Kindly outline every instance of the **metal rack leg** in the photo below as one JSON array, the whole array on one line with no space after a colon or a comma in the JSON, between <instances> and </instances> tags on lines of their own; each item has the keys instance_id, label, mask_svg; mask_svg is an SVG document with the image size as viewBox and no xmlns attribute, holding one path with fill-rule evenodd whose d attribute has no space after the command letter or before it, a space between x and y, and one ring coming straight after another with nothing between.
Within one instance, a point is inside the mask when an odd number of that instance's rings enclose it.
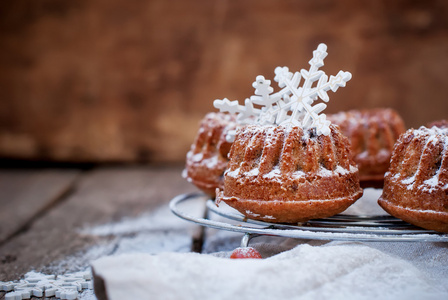
<instances>
[{"instance_id":1,"label":"metal rack leg","mask_svg":"<svg viewBox=\"0 0 448 300\"><path fill-rule=\"evenodd\" d=\"M252 238L260 236L259 234L245 233L241 241L241 243L240 247L244 248L247 247L248 247L249 243Z\"/></svg>"}]
</instances>

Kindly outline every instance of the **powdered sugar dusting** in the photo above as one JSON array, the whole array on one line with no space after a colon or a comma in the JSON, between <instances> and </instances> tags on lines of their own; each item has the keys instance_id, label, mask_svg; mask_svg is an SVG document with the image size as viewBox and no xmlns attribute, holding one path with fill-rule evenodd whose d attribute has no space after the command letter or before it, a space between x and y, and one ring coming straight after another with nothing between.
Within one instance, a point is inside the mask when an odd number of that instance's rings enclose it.
<instances>
[{"instance_id":1,"label":"powdered sugar dusting","mask_svg":"<svg viewBox=\"0 0 448 300\"><path fill-rule=\"evenodd\" d=\"M357 167L351 165L349 170L346 169L339 165L334 169L334 171L321 167L317 173L318 176L324 177L328 177L338 175L346 175L352 173L354 173L358 171ZM278 165L275 165L271 171L267 173L262 175L263 178L268 179L272 179L279 178L284 175L281 171ZM240 175L240 167L234 170L230 170L226 171L225 175L231 177L236 177ZM306 173L300 170L298 170L291 173L290 176L293 178L300 178L306 176ZM258 167L251 170L242 174L245 176L258 176L260 175Z\"/></svg>"},{"instance_id":2,"label":"powdered sugar dusting","mask_svg":"<svg viewBox=\"0 0 448 300\"><path fill-rule=\"evenodd\" d=\"M334 175L334 172L325 168L321 166L318 172L318 176L319 175L322 177L330 177Z\"/></svg>"},{"instance_id":3,"label":"powdered sugar dusting","mask_svg":"<svg viewBox=\"0 0 448 300\"><path fill-rule=\"evenodd\" d=\"M228 169L225 173L225 176L233 177L237 177L238 176L240 172L240 168L237 168L233 170Z\"/></svg>"},{"instance_id":4,"label":"powdered sugar dusting","mask_svg":"<svg viewBox=\"0 0 448 300\"><path fill-rule=\"evenodd\" d=\"M144 214L136 218L126 218L118 222L101 225L82 229L80 233L88 235L101 236L108 236L129 235L141 232L145 232L163 230L180 230L185 229L185 222L178 218L174 218L170 210L165 206L163 206L153 212ZM203 207L204 203L198 200L195 205L197 205L195 208L193 205L193 211L198 211Z\"/></svg>"},{"instance_id":5,"label":"powdered sugar dusting","mask_svg":"<svg viewBox=\"0 0 448 300\"><path fill-rule=\"evenodd\" d=\"M261 215L253 212L249 210L246 210L245 212L248 217L257 218L261 217L262 218L268 220L274 220L277 219L273 216L267 215Z\"/></svg>"},{"instance_id":6,"label":"powdered sugar dusting","mask_svg":"<svg viewBox=\"0 0 448 300\"><path fill-rule=\"evenodd\" d=\"M261 215L256 213L255 213L249 210L247 210L245 211L248 216L253 217L258 217Z\"/></svg>"},{"instance_id":7,"label":"powdered sugar dusting","mask_svg":"<svg viewBox=\"0 0 448 300\"><path fill-rule=\"evenodd\" d=\"M191 251L192 245L192 238L199 226L176 217L170 210L168 205L164 205L150 213L146 213L134 218L126 218L117 222L104 224L92 227L83 228L79 230L80 234L95 238L95 245L87 249L56 262L46 268L45 272L60 274L67 272L72 272L83 271L89 266L91 262L101 257L118 255L126 253L141 253L154 254L166 252L187 252ZM203 198L199 198L189 204L188 211L192 216L203 216L205 204ZM82 294L80 299L92 299L87 292L85 298Z\"/></svg>"},{"instance_id":8,"label":"powdered sugar dusting","mask_svg":"<svg viewBox=\"0 0 448 300\"><path fill-rule=\"evenodd\" d=\"M306 176L306 173L300 170L298 170L294 172L293 171L292 176L294 178L300 178Z\"/></svg>"},{"instance_id":9,"label":"powdered sugar dusting","mask_svg":"<svg viewBox=\"0 0 448 300\"><path fill-rule=\"evenodd\" d=\"M269 179L270 179L281 176L281 172L279 167L277 166L276 166L268 173L263 175L264 178Z\"/></svg>"},{"instance_id":10,"label":"powdered sugar dusting","mask_svg":"<svg viewBox=\"0 0 448 300\"><path fill-rule=\"evenodd\" d=\"M262 300L269 299L446 299L447 293L446 288L435 288L423 273L407 262L367 246L350 243L341 243L318 247L302 244L291 250L263 260L231 260L208 255L169 253L154 256L142 255L127 255L109 258L104 258L93 263L96 272L105 279L106 287L110 300L123 299L123 287L125 287L128 299L145 299L149 295L157 299L258 299Z\"/></svg>"},{"instance_id":11,"label":"powdered sugar dusting","mask_svg":"<svg viewBox=\"0 0 448 300\"><path fill-rule=\"evenodd\" d=\"M216 155L214 155L210 157L204 157L204 155L202 152L194 154L193 155L190 151L187 155L189 160L190 159L193 162L199 162L203 163L206 167L211 169L215 167L219 162L219 157Z\"/></svg>"},{"instance_id":12,"label":"powdered sugar dusting","mask_svg":"<svg viewBox=\"0 0 448 300\"><path fill-rule=\"evenodd\" d=\"M327 168L321 167L319 170L318 175L322 176L323 177L328 177L338 175L346 175L352 173L354 173L358 171L357 167L351 165L350 168L350 170L348 170L339 165L338 165L334 171L326 169Z\"/></svg>"},{"instance_id":13,"label":"powdered sugar dusting","mask_svg":"<svg viewBox=\"0 0 448 300\"><path fill-rule=\"evenodd\" d=\"M418 134L429 135L447 135L448 133L448 128L442 128L434 126L430 128L429 128L422 126L417 130L414 130L414 133Z\"/></svg>"},{"instance_id":14,"label":"powdered sugar dusting","mask_svg":"<svg viewBox=\"0 0 448 300\"><path fill-rule=\"evenodd\" d=\"M424 181L424 184L429 186L434 187L438 185L438 177L436 176L434 176L429 179Z\"/></svg>"},{"instance_id":15,"label":"powdered sugar dusting","mask_svg":"<svg viewBox=\"0 0 448 300\"><path fill-rule=\"evenodd\" d=\"M250 171L245 173L246 176L257 176L259 173L259 169L257 168L255 168Z\"/></svg>"},{"instance_id":16,"label":"powdered sugar dusting","mask_svg":"<svg viewBox=\"0 0 448 300\"><path fill-rule=\"evenodd\" d=\"M242 255L246 255L250 253L253 248L247 247L240 247L234 250L238 250Z\"/></svg>"},{"instance_id":17,"label":"powdered sugar dusting","mask_svg":"<svg viewBox=\"0 0 448 300\"><path fill-rule=\"evenodd\" d=\"M197 162L201 161L203 158L203 153L199 153L195 154L188 152L190 153L186 154L190 156L192 161Z\"/></svg>"},{"instance_id":18,"label":"powdered sugar dusting","mask_svg":"<svg viewBox=\"0 0 448 300\"><path fill-rule=\"evenodd\" d=\"M409 177L402 180L402 183L406 185L410 185L414 183L415 181L415 176L411 176L413 177Z\"/></svg>"}]
</instances>

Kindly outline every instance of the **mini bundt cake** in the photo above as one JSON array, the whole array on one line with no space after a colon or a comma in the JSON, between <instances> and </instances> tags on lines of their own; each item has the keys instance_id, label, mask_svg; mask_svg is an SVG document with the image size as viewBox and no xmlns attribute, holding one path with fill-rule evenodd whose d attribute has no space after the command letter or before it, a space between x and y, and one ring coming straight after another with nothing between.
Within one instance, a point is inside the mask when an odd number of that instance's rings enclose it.
<instances>
[{"instance_id":1,"label":"mini bundt cake","mask_svg":"<svg viewBox=\"0 0 448 300\"><path fill-rule=\"evenodd\" d=\"M236 119L234 115L223 113L218 113L210 112L202 120L200 124L199 130L189 152L186 154L186 166L183 173L184 177L210 196L214 197L216 188L222 188L223 184L223 175L228 163L228 153L232 144L226 140L226 136L229 131L236 129Z\"/></svg>"},{"instance_id":2,"label":"mini bundt cake","mask_svg":"<svg viewBox=\"0 0 448 300\"><path fill-rule=\"evenodd\" d=\"M438 120L436 121L430 122L426 127L430 128L436 126L434 127L444 128L448 128L448 120Z\"/></svg>"},{"instance_id":3,"label":"mini bundt cake","mask_svg":"<svg viewBox=\"0 0 448 300\"><path fill-rule=\"evenodd\" d=\"M328 119L334 124L339 125L343 134L347 136L350 141L354 161L358 164L361 185L365 187L372 186L378 187L382 185L385 173L388 169L391 155L395 142L406 129L403 121L397 112L391 109L375 108L377 109L352 110L331 115L328 115Z\"/></svg>"},{"instance_id":4,"label":"mini bundt cake","mask_svg":"<svg viewBox=\"0 0 448 300\"><path fill-rule=\"evenodd\" d=\"M331 216L341 212L361 197L363 192L359 185L358 170L350 155L350 149L348 140L340 131L338 127L330 125L331 132L328 136L322 135L315 135L313 129L303 131L301 127L288 128L283 126L258 126L250 125L244 128L239 129L229 154L230 160L229 165L224 177L224 190L217 192L216 204L223 201L249 218L277 223L294 223L301 222L311 219Z\"/></svg>"},{"instance_id":5,"label":"mini bundt cake","mask_svg":"<svg viewBox=\"0 0 448 300\"><path fill-rule=\"evenodd\" d=\"M382 195L378 201L379 205L390 214L407 222L423 228L444 232L448 232L448 129L419 127L419 129L410 129L400 137L394 148L389 169L385 176L384 186Z\"/></svg>"}]
</instances>

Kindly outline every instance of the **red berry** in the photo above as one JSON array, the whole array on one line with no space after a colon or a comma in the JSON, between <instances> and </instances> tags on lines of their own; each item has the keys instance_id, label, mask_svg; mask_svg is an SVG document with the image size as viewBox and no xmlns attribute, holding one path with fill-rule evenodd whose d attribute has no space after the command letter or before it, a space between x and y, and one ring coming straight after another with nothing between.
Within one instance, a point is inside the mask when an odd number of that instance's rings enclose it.
<instances>
[{"instance_id":1,"label":"red berry","mask_svg":"<svg viewBox=\"0 0 448 300\"><path fill-rule=\"evenodd\" d=\"M246 248L239 247L241 248L236 248L232 253L230 257L232 259L244 259L248 258L257 259L261 259L262 257L259 252L255 249L251 247L244 247Z\"/></svg>"}]
</instances>

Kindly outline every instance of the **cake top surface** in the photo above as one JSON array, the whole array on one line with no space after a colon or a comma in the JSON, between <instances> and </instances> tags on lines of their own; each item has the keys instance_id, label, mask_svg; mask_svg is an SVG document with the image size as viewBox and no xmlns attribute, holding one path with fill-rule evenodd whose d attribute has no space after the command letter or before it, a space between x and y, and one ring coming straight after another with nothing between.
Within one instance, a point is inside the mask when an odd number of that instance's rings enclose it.
<instances>
[{"instance_id":1,"label":"cake top surface","mask_svg":"<svg viewBox=\"0 0 448 300\"><path fill-rule=\"evenodd\" d=\"M426 126L429 127L429 128L435 126L441 128L448 128L448 120L442 119L443 120L439 120L431 122Z\"/></svg>"},{"instance_id":2,"label":"cake top surface","mask_svg":"<svg viewBox=\"0 0 448 300\"><path fill-rule=\"evenodd\" d=\"M357 124L357 123L372 122L384 122L391 123L399 121L402 122L400 115L393 109L389 108L372 108L368 109L354 109L345 111L341 111L333 114L328 115L328 117L332 123L340 124L345 122Z\"/></svg>"},{"instance_id":3,"label":"cake top surface","mask_svg":"<svg viewBox=\"0 0 448 300\"><path fill-rule=\"evenodd\" d=\"M421 126L421 127L417 129L413 129L412 133L415 135L428 136L432 136L443 135L448 137L448 128L434 126L430 128L424 127L426 126Z\"/></svg>"},{"instance_id":4,"label":"cake top surface","mask_svg":"<svg viewBox=\"0 0 448 300\"><path fill-rule=\"evenodd\" d=\"M305 129L300 126L280 126L268 124L262 126L251 124L247 124L249 125L243 127L239 127L236 131L238 133L246 133L250 132L254 134L258 132L264 132L268 135L275 135L276 130L282 131L288 134L293 131L297 130L303 134L302 139L317 139L319 136L314 128L309 128ZM335 131L340 131L335 126L335 125L330 123L328 127L330 136L332 130Z\"/></svg>"},{"instance_id":5,"label":"cake top surface","mask_svg":"<svg viewBox=\"0 0 448 300\"><path fill-rule=\"evenodd\" d=\"M246 99L244 105L240 105L237 100L230 102L227 98L214 100L214 106L223 112L238 113L237 121L243 124L274 125L291 127L298 126L304 129L314 128L317 134L329 135L330 131L329 127L330 123L326 118L325 114L319 114L326 108L326 104L320 103L313 105L313 102L319 99L325 102L329 102L328 90L336 92L339 87L344 87L351 78L351 73L342 71L339 71L337 75L328 77L320 68L324 65L324 60L327 55L327 46L321 43L313 53L313 57L309 62L310 68L307 70L303 69L299 72L291 73L287 67L277 67L275 70L275 75L274 79L278 84L280 91L274 93L274 89L271 86L271 81L260 75L256 77L256 79L252 86L255 88L255 95Z\"/></svg>"}]
</instances>

